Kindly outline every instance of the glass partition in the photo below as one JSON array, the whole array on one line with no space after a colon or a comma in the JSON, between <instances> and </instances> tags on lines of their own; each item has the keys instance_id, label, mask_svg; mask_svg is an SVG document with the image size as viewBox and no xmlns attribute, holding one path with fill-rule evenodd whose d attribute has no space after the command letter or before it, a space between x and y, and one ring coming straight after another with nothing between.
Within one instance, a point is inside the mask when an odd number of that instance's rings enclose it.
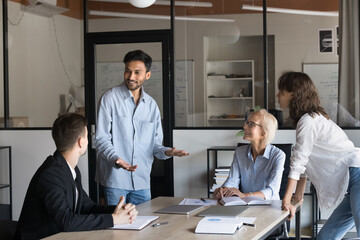
<instances>
[{"instance_id":1,"label":"glass partition","mask_svg":"<svg viewBox=\"0 0 360 240\"><path fill-rule=\"evenodd\" d=\"M125 31L147 30L170 29L170 1L156 1L151 5L147 7L137 7L130 4L128 0L88 0L88 17L89 15L88 28L88 32L102 32ZM139 2L140 5L148 6L144 3L152 1L139 0L134 2Z\"/></svg>"},{"instance_id":2,"label":"glass partition","mask_svg":"<svg viewBox=\"0 0 360 240\"><path fill-rule=\"evenodd\" d=\"M34 4L24 4L24 1L8 1L8 24L9 58L9 112L10 122L9 127L51 127L58 114L65 112L77 112L84 113L83 60L83 32L82 9L81 0L75 1L59 1L58 5Z\"/></svg>"},{"instance_id":3,"label":"glass partition","mask_svg":"<svg viewBox=\"0 0 360 240\"><path fill-rule=\"evenodd\" d=\"M310 1L305 4L300 1L295 3L284 0L281 1L268 1L267 10L267 18L268 34L274 37L274 58L269 57L269 98L268 97L269 108L274 108L280 112L278 116L283 116L279 119L282 127L293 127L287 110L281 110L274 94L277 94L277 81L280 76L286 72L291 71L305 72L311 77L318 89L322 105L336 123L337 119L338 89L339 52L338 31L339 22L338 11L338 0L327 1L322 5Z\"/></svg>"},{"instance_id":4,"label":"glass partition","mask_svg":"<svg viewBox=\"0 0 360 240\"><path fill-rule=\"evenodd\" d=\"M1 56L0 61L0 128L3 128L4 126L4 83L3 79L4 74L3 69L3 46L3 18L1 13L0 24L0 30L1 28L0 37L0 52ZM3 1L1 1L0 6L0 12L4 11L3 10Z\"/></svg>"},{"instance_id":5,"label":"glass partition","mask_svg":"<svg viewBox=\"0 0 360 240\"><path fill-rule=\"evenodd\" d=\"M334 0L317 2L280 0L267 2L267 50L266 54L267 80L266 91L264 87L264 72L263 9L263 2L235 1L204 1L199 5L193 0L193 7L175 7L175 123L175 127L242 127L248 112L257 107L263 108L267 105L268 109L278 118L280 127L285 128L292 127L288 111L280 109L276 99L278 78L287 71L303 71L312 78L319 91L321 103L332 119L342 127L360 127L359 76L357 62L352 53L358 53L359 40L358 11L350 11L355 8L347 1ZM343 13L339 12L339 5L342 5ZM339 22L339 14L343 19ZM267 96L264 100L265 92Z\"/></svg>"},{"instance_id":6,"label":"glass partition","mask_svg":"<svg viewBox=\"0 0 360 240\"><path fill-rule=\"evenodd\" d=\"M237 1L191 1L194 5L190 7L175 7L175 122L175 127L229 127L242 128L245 118L248 111L258 105L264 107L264 101L263 94L264 90L263 77L263 42L262 13L245 12L241 6L248 1L235 0ZM273 52L273 36L269 36L270 52Z\"/></svg>"}]
</instances>

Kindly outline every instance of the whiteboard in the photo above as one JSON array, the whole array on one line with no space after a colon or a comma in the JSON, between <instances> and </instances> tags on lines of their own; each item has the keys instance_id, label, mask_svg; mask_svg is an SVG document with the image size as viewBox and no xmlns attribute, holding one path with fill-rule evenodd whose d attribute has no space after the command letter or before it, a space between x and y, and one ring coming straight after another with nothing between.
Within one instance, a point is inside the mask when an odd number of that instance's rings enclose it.
<instances>
[{"instance_id":1,"label":"whiteboard","mask_svg":"<svg viewBox=\"0 0 360 240\"><path fill-rule=\"evenodd\" d=\"M175 62L175 74L174 78L175 84L175 126L193 126L194 121L193 106L193 81L194 71L193 67L194 65L193 60L183 60ZM105 91L122 83L125 64L121 62L99 62L96 66L96 89L97 103ZM163 118L163 90L162 67L162 62L158 61L153 61L151 68L151 75L150 79L145 81L144 86L145 92L154 98L158 105Z\"/></svg>"},{"instance_id":2,"label":"whiteboard","mask_svg":"<svg viewBox=\"0 0 360 240\"><path fill-rule=\"evenodd\" d=\"M338 93L338 67L339 69L338 63L303 63L303 72L309 75L309 76L313 81L319 93L320 101L321 104L334 122L337 122Z\"/></svg>"}]
</instances>

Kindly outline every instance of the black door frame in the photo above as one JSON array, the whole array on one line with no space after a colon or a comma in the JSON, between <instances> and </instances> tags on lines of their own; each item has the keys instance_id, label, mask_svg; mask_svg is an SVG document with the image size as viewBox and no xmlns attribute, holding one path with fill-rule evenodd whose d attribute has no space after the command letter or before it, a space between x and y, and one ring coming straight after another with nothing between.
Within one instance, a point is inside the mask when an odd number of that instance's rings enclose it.
<instances>
[{"instance_id":1,"label":"black door frame","mask_svg":"<svg viewBox=\"0 0 360 240\"><path fill-rule=\"evenodd\" d=\"M171 107L174 106L174 82L172 50L172 34L171 30L149 30L145 31L130 31L114 32L86 33L85 42L85 88L86 116L88 120L89 144L88 155L89 189L89 195L92 200L98 202L99 196L99 189L98 185L95 181L96 161L96 150L92 148L93 144L92 134L95 129L90 129L96 125L96 84L95 80L96 58L95 53L96 45L101 44L110 44L143 43L157 42L162 44L163 80L163 120L164 142L164 146L172 146L172 130L174 122L174 109ZM165 169L164 174L165 181L163 187L168 196L174 196L173 173L173 159L167 159L164 164Z\"/></svg>"}]
</instances>

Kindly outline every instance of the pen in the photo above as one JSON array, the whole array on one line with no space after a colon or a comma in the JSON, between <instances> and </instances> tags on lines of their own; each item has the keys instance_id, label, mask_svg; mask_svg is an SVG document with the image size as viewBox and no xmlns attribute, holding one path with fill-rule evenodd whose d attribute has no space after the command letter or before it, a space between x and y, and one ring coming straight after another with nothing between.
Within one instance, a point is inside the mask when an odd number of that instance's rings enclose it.
<instances>
[{"instance_id":1,"label":"pen","mask_svg":"<svg viewBox=\"0 0 360 240\"><path fill-rule=\"evenodd\" d=\"M255 224L247 223L243 223L243 225L247 226L256 227L256 225Z\"/></svg>"},{"instance_id":2,"label":"pen","mask_svg":"<svg viewBox=\"0 0 360 240\"><path fill-rule=\"evenodd\" d=\"M162 222L160 223L156 223L151 226L154 227L155 227L168 224L168 222Z\"/></svg>"},{"instance_id":3,"label":"pen","mask_svg":"<svg viewBox=\"0 0 360 240\"><path fill-rule=\"evenodd\" d=\"M206 203L207 202L206 199L202 198L200 198L200 200Z\"/></svg>"}]
</instances>

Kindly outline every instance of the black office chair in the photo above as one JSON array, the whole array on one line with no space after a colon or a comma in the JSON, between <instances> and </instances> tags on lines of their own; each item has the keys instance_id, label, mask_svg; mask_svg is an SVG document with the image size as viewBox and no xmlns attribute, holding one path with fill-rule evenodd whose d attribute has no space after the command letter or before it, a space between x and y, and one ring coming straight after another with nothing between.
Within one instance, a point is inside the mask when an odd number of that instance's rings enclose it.
<instances>
[{"instance_id":1,"label":"black office chair","mask_svg":"<svg viewBox=\"0 0 360 240\"><path fill-rule=\"evenodd\" d=\"M284 152L286 156L284 165L284 169L283 173L279 192L280 198L282 200L285 194L288 180L288 176L290 169L290 159L292 151L292 144L271 144L273 145L280 149ZM265 239L270 240L277 240L281 239L288 238L288 232L290 228L290 221L287 221L276 230L267 238ZM247 143L238 143L238 147L243 145L247 145Z\"/></svg>"},{"instance_id":2,"label":"black office chair","mask_svg":"<svg viewBox=\"0 0 360 240\"><path fill-rule=\"evenodd\" d=\"M290 159L292 151L292 144L272 144L282 150L285 154L286 156L284 165L284 169L283 173L279 192L280 198L282 200L285 194L288 180L288 176L290 169ZM274 240L285 239L289 238L288 235L290 227L290 221L287 221L282 225L267 238L267 240Z\"/></svg>"},{"instance_id":3,"label":"black office chair","mask_svg":"<svg viewBox=\"0 0 360 240\"><path fill-rule=\"evenodd\" d=\"M18 221L6 220L0 220L0 239L3 240L11 240L14 238L16 230L17 222Z\"/></svg>"}]
</instances>

